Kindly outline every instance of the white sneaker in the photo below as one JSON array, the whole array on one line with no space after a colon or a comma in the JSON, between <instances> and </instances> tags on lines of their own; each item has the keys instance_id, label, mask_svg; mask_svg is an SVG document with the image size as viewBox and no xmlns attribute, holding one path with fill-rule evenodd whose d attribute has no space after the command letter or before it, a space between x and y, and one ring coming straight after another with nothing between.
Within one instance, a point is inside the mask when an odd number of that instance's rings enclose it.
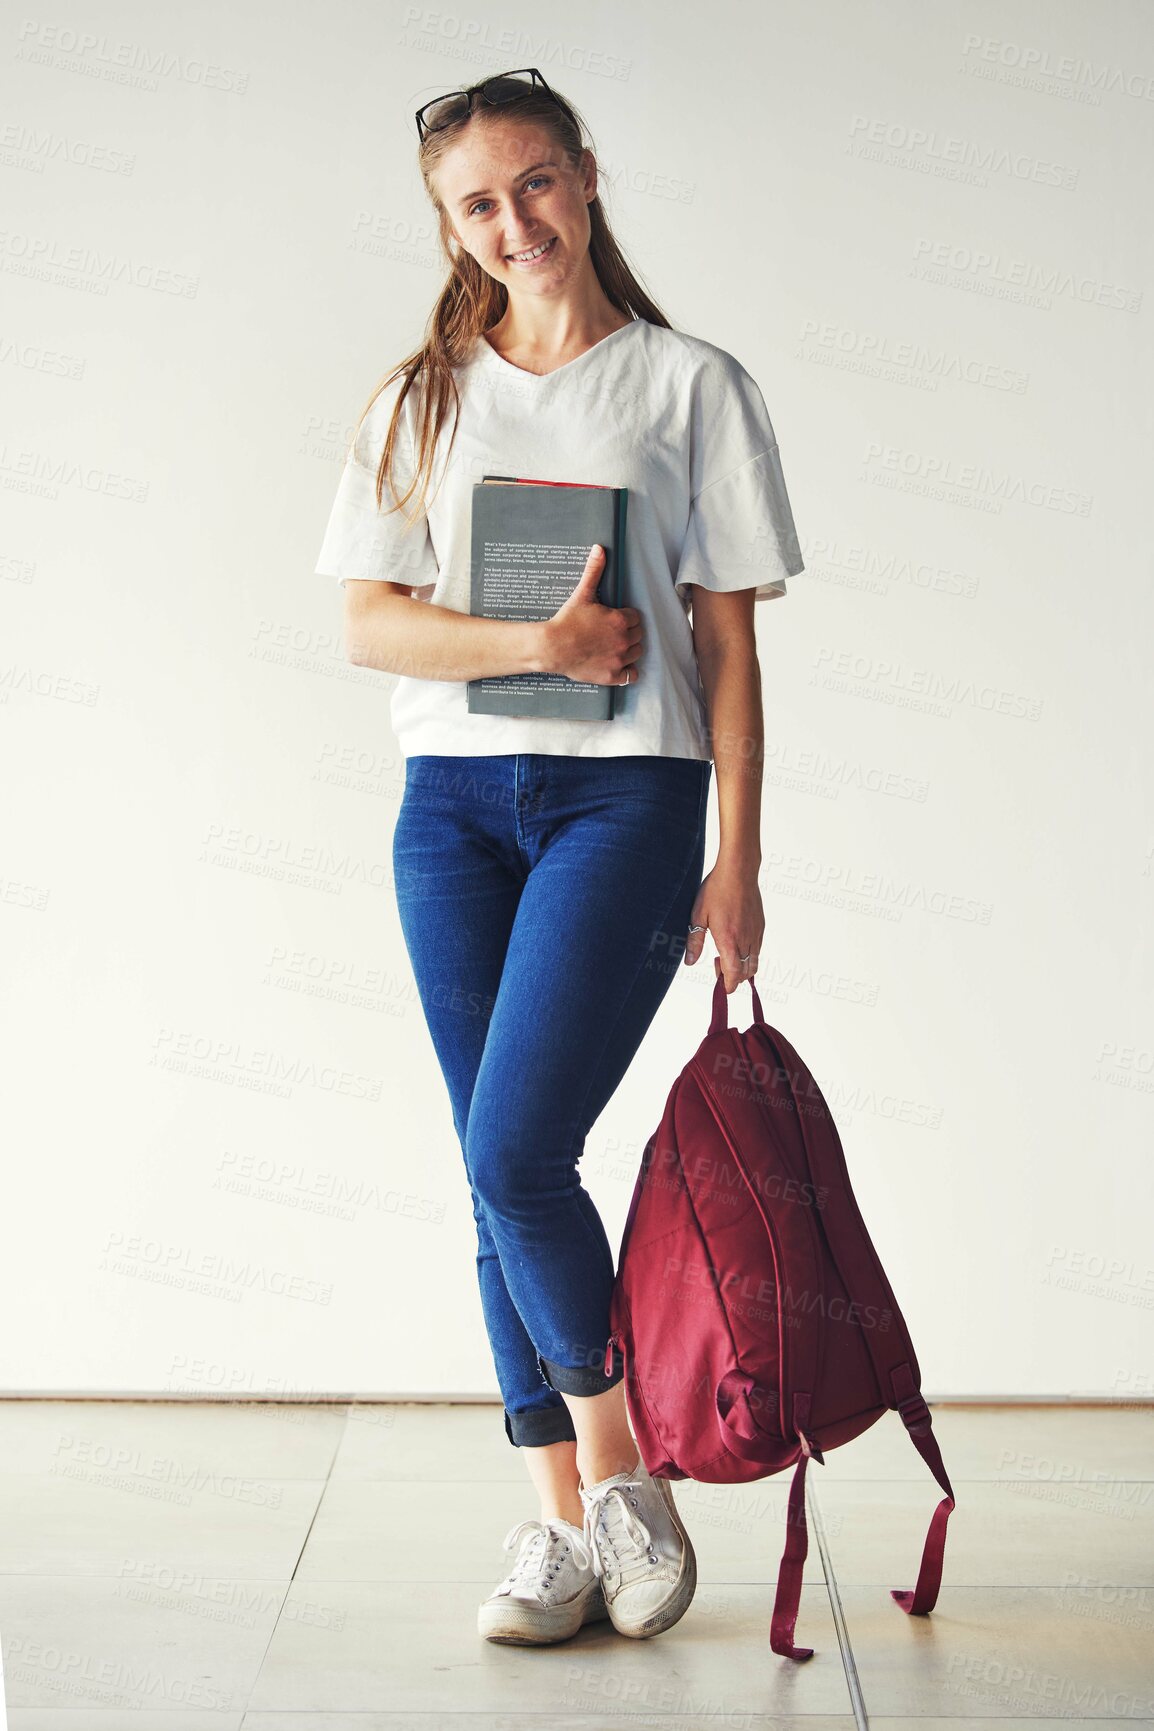
<instances>
[{"instance_id":1,"label":"white sneaker","mask_svg":"<svg viewBox=\"0 0 1154 1731\"><path fill-rule=\"evenodd\" d=\"M636 1470L613 1475L589 1487L578 1484L585 1512L583 1533L591 1546L609 1615L618 1633L642 1639L667 1629L679 1620L693 1599L697 1577L695 1551L677 1512L669 1480L650 1477L639 1455Z\"/></svg>"},{"instance_id":2,"label":"white sneaker","mask_svg":"<svg viewBox=\"0 0 1154 1731\"><path fill-rule=\"evenodd\" d=\"M503 1542L506 1551L519 1550L513 1569L478 1609L478 1632L488 1640L514 1644L546 1644L570 1638L584 1623L605 1618L608 1613L591 1551L580 1528L565 1519L552 1518L547 1521L524 1519L509 1530Z\"/></svg>"}]
</instances>

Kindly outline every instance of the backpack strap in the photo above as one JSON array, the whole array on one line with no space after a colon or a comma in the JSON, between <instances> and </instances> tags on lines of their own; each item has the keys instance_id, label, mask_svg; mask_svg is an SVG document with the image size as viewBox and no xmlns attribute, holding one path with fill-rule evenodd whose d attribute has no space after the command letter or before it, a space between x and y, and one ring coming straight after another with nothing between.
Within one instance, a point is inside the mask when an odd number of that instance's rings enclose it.
<instances>
[{"instance_id":1,"label":"backpack strap","mask_svg":"<svg viewBox=\"0 0 1154 1731\"><path fill-rule=\"evenodd\" d=\"M925 1615L934 1608L940 1586L947 1522L955 1504L954 1496L932 1428L932 1419L927 1405L915 1383L910 1365L906 1363L891 1371L892 1397L912 1440L946 1495L934 1511L928 1531L916 1587L912 1590L891 1590L891 1596L908 1614Z\"/></svg>"},{"instance_id":2,"label":"backpack strap","mask_svg":"<svg viewBox=\"0 0 1154 1731\"><path fill-rule=\"evenodd\" d=\"M728 1028L728 994L725 987L723 974L718 974L715 984L712 1000L712 1014L708 1034L713 1035ZM754 1009L755 1021L764 1025L765 1018L753 976L748 976L748 982L751 988Z\"/></svg>"},{"instance_id":3,"label":"backpack strap","mask_svg":"<svg viewBox=\"0 0 1154 1731\"><path fill-rule=\"evenodd\" d=\"M724 1375L716 1387L714 1397L721 1438L725 1448L741 1459L767 1465L782 1451L782 1441L758 1425L754 1409L770 1412L776 1418L777 1396L757 1384L751 1374L733 1366Z\"/></svg>"},{"instance_id":4,"label":"backpack strap","mask_svg":"<svg viewBox=\"0 0 1154 1731\"><path fill-rule=\"evenodd\" d=\"M770 1641L772 1652L801 1662L812 1656L814 1649L795 1645L793 1639L799 1607L804 1562L808 1552L808 1536L805 1506L805 1474L809 1458L824 1462L821 1450L808 1434L810 1394L796 1393L793 1404L794 1428L800 1440L801 1451L791 1482L787 1512L787 1539L779 1567L777 1590L772 1616Z\"/></svg>"}]
</instances>

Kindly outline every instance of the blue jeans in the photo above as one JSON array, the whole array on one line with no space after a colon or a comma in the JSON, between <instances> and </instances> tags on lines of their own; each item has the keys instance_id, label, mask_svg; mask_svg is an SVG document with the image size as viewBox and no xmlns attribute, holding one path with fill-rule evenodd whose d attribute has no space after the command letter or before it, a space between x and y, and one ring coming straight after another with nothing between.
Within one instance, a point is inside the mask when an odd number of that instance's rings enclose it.
<instances>
[{"instance_id":1,"label":"blue jeans","mask_svg":"<svg viewBox=\"0 0 1154 1731\"><path fill-rule=\"evenodd\" d=\"M702 879L710 761L640 755L594 758L541 754L410 757L391 846L398 911L424 1015L446 1084L472 1196L482 1308L504 1406L506 1435L514 1446L541 1445L576 1436L563 1396L602 1393L624 1375L618 1352L604 1374L615 1261L601 1218L577 1171L586 1137L621 1081L682 961L691 911Z\"/></svg>"}]
</instances>

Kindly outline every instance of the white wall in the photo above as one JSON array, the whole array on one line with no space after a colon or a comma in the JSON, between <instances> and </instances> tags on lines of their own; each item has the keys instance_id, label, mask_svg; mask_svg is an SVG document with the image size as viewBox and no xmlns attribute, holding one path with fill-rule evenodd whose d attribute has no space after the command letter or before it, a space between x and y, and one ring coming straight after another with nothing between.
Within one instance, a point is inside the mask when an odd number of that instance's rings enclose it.
<instances>
[{"instance_id":1,"label":"white wall","mask_svg":"<svg viewBox=\"0 0 1154 1731\"><path fill-rule=\"evenodd\" d=\"M412 111L432 94L491 70L536 63L587 114L608 175L608 211L629 254L672 323L732 351L759 379L776 425L808 570L759 614L770 761L764 805L762 1000L831 1098L861 1205L911 1325L931 1396L1150 1392L1150 915L1154 826L1148 777L1151 397L1149 187L1154 28L1139 4L724 4L708 8L530 5L461 14L384 4L85 8L89 44L13 14L4 61L1 607L6 836L0 868L7 1064L3 1253L5 1391L497 1392L475 1285L471 1211L444 1090L416 999L392 898L389 843L404 770L386 720L391 679L344 661L337 586L311 574L350 426L376 380L418 339L443 274L415 163ZM675 1074L706 1030L713 947L676 981L626 1081L589 1138L583 1172L617 1244L640 1153Z\"/></svg>"}]
</instances>

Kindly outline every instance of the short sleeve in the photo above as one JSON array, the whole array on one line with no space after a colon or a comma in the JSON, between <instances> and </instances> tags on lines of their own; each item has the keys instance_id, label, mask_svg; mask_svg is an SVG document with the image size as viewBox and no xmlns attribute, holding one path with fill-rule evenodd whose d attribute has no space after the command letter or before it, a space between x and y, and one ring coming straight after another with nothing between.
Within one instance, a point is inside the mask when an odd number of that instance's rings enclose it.
<instances>
[{"instance_id":1,"label":"short sleeve","mask_svg":"<svg viewBox=\"0 0 1154 1731\"><path fill-rule=\"evenodd\" d=\"M696 382L690 425L690 475L693 490L686 533L675 580L679 595L688 604L688 584L723 593L753 587L757 601L786 595L786 578L800 574L804 567L775 434L761 391L744 367L720 350L713 350L714 358Z\"/></svg>"},{"instance_id":2,"label":"short sleeve","mask_svg":"<svg viewBox=\"0 0 1154 1731\"><path fill-rule=\"evenodd\" d=\"M337 579L343 585L349 579L370 579L401 583L428 596L440 578L426 512L421 508L410 523L416 500L410 498L402 509L388 510L393 501L387 479L384 484L381 510L376 502L376 473L400 384L385 388L372 404L345 459L315 568L315 574ZM403 407L395 443L393 472L399 494L404 492L412 475L413 446L407 411L411 396Z\"/></svg>"}]
</instances>

